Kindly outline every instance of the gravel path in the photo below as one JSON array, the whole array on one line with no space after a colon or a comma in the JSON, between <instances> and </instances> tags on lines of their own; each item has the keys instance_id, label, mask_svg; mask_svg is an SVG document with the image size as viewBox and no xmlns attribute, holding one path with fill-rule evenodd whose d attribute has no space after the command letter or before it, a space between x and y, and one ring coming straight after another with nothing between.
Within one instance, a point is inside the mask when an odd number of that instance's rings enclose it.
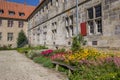
<instances>
[{"instance_id":1,"label":"gravel path","mask_svg":"<svg viewBox=\"0 0 120 80\"><path fill-rule=\"evenodd\" d=\"M20 54L16 51L0 51L0 80L68 80L64 78L66 77L62 75L61 74L56 72L43 67L42 66L35 63L31 60L27 59L24 55Z\"/></svg>"}]
</instances>

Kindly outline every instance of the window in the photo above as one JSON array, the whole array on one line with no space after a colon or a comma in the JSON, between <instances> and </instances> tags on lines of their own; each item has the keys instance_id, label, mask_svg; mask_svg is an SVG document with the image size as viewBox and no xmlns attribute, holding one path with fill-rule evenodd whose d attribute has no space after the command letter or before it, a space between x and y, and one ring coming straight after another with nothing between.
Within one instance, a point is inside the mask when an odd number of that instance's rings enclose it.
<instances>
[{"instance_id":1,"label":"window","mask_svg":"<svg viewBox=\"0 0 120 80\"><path fill-rule=\"evenodd\" d=\"M20 16L25 16L25 13L20 12L19 15Z\"/></svg>"},{"instance_id":2,"label":"window","mask_svg":"<svg viewBox=\"0 0 120 80\"><path fill-rule=\"evenodd\" d=\"M102 9L101 5L96 5L98 6L95 6L91 8L88 9L88 24L89 30L89 34L101 34L102 32Z\"/></svg>"},{"instance_id":3,"label":"window","mask_svg":"<svg viewBox=\"0 0 120 80\"><path fill-rule=\"evenodd\" d=\"M98 44L98 42L96 41L92 41L92 45L94 45L94 46Z\"/></svg>"},{"instance_id":4,"label":"window","mask_svg":"<svg viewBox=\"0 0 120 80\"><path fill-rule=\"evenodd\" d=\"M97 22L96 23L98 27L97 30L97 32L102 33L102 21L103 20L99 19L95 21Z\"/></svg>"},{"instance_id":5,"label":"window","mask_svg":"<svg viewBox=\"0 0 120 80\"><path fill-rule=\"evenodd\" d=\"M46 4L46 12L47 14L49 10L48 9L48 4Z\"/></svg>"},{"instance_id":6,"label":"window","mask_svg":"<svg viewBox=\"0 0 120 80\"><path fill-rule=\"evenodd\" d=\"M8 33L7 37L7 41L12 41L13 39L13 33Z\"/></svg>"},{"instance_id":7,"label":"window","mask_svg":"<svg viewBox=\"0 0 120 80\"><path fill-rule=\"evenodd\" d=\"M89 8L88 11L88 17L89 19L93 19L93 8Z\"/></svg>"},{"instance_id":8,"label":"window","mask_svg":"<svg viewBox=\"0 0 120 80\"><path fill-rule=\"evenodd\" d=\"M43 32L44 38L45 41L47 39L46 34L47 36L47 32Z\"/></svg>"},{"instance_id":9,"label":"window","mask_svg":"<svg viewBox=\"0 0 120 80\"><path fill-rule=\"evenodd\" d=\"M71 38L74 34L73 27L73 25L70 25L70 32L71 30L70 34Z\"/></svg>"},{"instance_id":10,"label":"window","mask_svg":"<svg viewBox=\"0 0 120 80\"><path fill-rule=\"evenodd\" d=\"M56 0L56 5L58 8L59 3L58 5L58 0Z\"/></svg>"},{"instance_id":11,"label":"window","mask_svg":"<svg viewBox=\"0 0 120 80\"><path fill-rule=\"evenodd\" d=\"M69 21L70 25L73 25L73 16L74 15L70 16L70 20Z\"/></svg>"},{"instance_id":12,"label":"window","mask_svg":"<svg viewBox=\"0 0 120 80\"><path fill-rule=\"evenodd\" d=\"M2 40L2 32L0 32L0 40Z\"/></svg>"},{"instance_id":13,"label":"window","mask_svg":"<svg viewBox=\"0 0 120 80\"><path fill-rule=\"evenodd\" d=\"M9 15L11 16L15 15L15 12L13 11L9 11Z\"/></svg>"},{"instance_id":14,"label":"window","mask_svg":"<svg viewBox=\"0 0 120 80\"><path fill-rule=\"evenodd\" d=\"M69 20L67 16L65 23L66 21L66 24L64 25L68 26L69 24Z\"/></svg>"},{"instance_id":15,"label":"window","mask_svg":"<svg viewBox=\"0 0 120 80\"><path fill-rule=\"evenodd\" d=\"M52 39L55 40L56 39L56 35L57 31L58 30L54 29L52 31Z\"/></svg>"},{"instance_id":16,"label":"window","mask_svg":"<svg viewBox=\"0 0 120 80\"><path fill-rule=\"evenodd\" d=\"M13 27L13 21L12 20L8 20L8 27Z\"/></svg>"},{"instance_id":17,"label":"window","mask_svg":"<svg viewBox=\"0 0 120 80\"><path fill-rule=\"evenodd\" d=\"M0 9L0 14L3 14L4 13L3 9Z\"/></svg>"},{"instance_id":18,"label":"window","mask_svg":"<svg viewBox=\"0 0 120 80\"><path fill-rule=\"evenodd\" d=\"M57 22L53 22L52 25L52 39L55 40L56 39L57 29Z\"/></svg>"},{"instance_id":19,"label":"window","mask_svg":"<svg viewBox=\"0 0 120 80\"><path fill-rule=\"evenodd\" d=\"M23 21L19 21L18 27L21 28L23 28L24 24L24 22Z\"/></svg>"},{"instance_id":20,"label":"window","mask_svg":"<svg viewBox=\"0 0 120 80\"><path fill-rule=\"evenodd\" d=\"M70 16L65 18L66 19L65 23L66 21L65 27L66 25L65 29L66 27L66 33L67 31L66 35L67 39L68 37L72 37L74 34L73 21L73 15Z\"/></svg>"},{"instance_id":21,"label":"window","mask_svg":"<svg viewBox=\"0 0 120 80\"><path fill-rule=\"evenodd\" d=\"M68 45L71 45L71 42L68 42Z\"/></svg>"},{"instance_id":22,"label":"window","mask_svg":"<svg viewBox=\"0 0 120 80\"><path fill-rule=\"evenodd\" d=\"M93 34L94 34L94 26L93 21L89 21L88 23L90 28L90 33Z\"/></svg>"},{"instance_id":23,"label":"window","mask_svg":"<svg viewBox=\"0 0 120 80\"><path fill-rule=\"evenodd\" d=\"M44 12L44 6L42 9L42 12Z\"/></svg>"},{"instance_id":24,"label":"window","mask_svg":"<svg viewBox=\"0 0 120 80\"><path fill-rule=\"evenodd\" d=\"M48 9L48 4L46 4L46 9Z\"/></svg>"},{"instance_id":25,"label":"window","mask_svg":"<svg viewBox=\"0 0 120 80\"><path fill-rule=\"evenodd\" d=\"M37 39L38 43L40 41L39 37L40 39L40 33L37 33Z\"/></svg>"},{"instance_id":26,"label":"window","mask_svg":"<svg viewBox=\"0 0 120 80\"><path fill-rule=\"evenodd\" d=\"M44 40L48 39L47 38L47 26L44 26L43 28L43 32Z\"/></svg>"},{"instance_id":27,"label":"window","mask_svg":"<svg viewBox=\"0 0 120 80\"><path fill-rule=\"evenodd\" d=\"M97 5L99 6L95 6L95 16L97 17L101 17L102 15L101 5Z\"/></svg>"},{"instance_id":28,"label":"window","mask_svg":"<svg viewBox=\"0 0 120 80\"><path fill-rule=\"evenodd\" d=\"M0 26L2 26L2 20L0 18Z\"/></svg>"},{"instance_id":29,"label":"window","mask_svg":"<svg viewBox=\"0 0 120 80\"><path fill-rule=\"evenodd\" d=\"M53 5L53 1L51 0L50 0L51 6Z\"/></svg>"},{"instance_id":30,"label":"window","mask_svg":"<svg viewBox=\"0 0 120 80\"><path fill-rule=\"evenodd\" d=\"M69 27L66 26L66 31L67 31L66 35L67 39L70 35Z\"/></svg>"}]
</instances>

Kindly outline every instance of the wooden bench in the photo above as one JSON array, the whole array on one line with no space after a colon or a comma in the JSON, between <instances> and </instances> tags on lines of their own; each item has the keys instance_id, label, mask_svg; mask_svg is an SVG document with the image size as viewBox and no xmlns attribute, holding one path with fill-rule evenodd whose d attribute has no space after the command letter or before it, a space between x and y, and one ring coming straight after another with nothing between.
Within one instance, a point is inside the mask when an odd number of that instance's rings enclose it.
<instances>
[{"instance_id":1,"label":"wooden bench","mask_svg":"<svg viewBox=\"0 0 120 80\"><path fill-rule=\"evenodd\" d=\"M52 61L52 63L56 65L56 68L55 68L57 72L60 65L61 66L68 68L68 75L69 77L72 73L72 71L76 71L74 70L78 69L73 66L68 65L64 63L55 61Z\"/></svg>"}]
</instances>

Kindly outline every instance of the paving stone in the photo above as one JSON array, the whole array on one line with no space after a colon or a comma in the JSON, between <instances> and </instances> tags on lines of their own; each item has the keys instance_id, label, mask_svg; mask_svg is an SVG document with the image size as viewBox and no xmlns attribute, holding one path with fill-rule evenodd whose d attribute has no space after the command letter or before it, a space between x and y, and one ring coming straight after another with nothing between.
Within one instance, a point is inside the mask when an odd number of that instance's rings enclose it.
<instances>
[{"instance_id":1,"label":"paving stone","mask_svg":"<svg viewBox=\"0 0 120 80\"><path fill-rule=\"evenodd\" d=\"M49 69L45 68L40 65L35 63L31 60L30 60L23 55L19 53L16 51L0 51L0 80L66 80L66 76L64 76L64 75Z\"/></svg>"}]
</instances>

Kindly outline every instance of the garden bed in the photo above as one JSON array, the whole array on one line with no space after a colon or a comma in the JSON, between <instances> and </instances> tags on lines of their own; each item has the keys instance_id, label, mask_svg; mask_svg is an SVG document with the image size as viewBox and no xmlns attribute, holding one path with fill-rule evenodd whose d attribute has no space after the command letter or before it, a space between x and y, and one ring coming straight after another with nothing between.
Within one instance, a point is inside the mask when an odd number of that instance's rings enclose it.
<instances>
[{"instance_id":1,"label":"garden bed","mask_svg":"<svg viewBox=\"0 0 120 80\"><path fill-rule=\"evenodd\" d=\"M69 51L65 51L64 49L54 50L49 49L38 51L37 53L34 51L29 52L31 53L27 53L32 56L28 56L28 58L33 59L34 62L41 64L45 67L50 68L54 68L59 71L64 72L68 75L69 79L70 80L119 80L120 78L120 57L118 54L117 56L115 52L107 52L98 50L94 48L88 47L84 48L80 48L79 50L72 52L71 50ZM119 52L116 53L119 54ZM71 73L72 70L72 75Z\"/></svg>"}]
</instances>

